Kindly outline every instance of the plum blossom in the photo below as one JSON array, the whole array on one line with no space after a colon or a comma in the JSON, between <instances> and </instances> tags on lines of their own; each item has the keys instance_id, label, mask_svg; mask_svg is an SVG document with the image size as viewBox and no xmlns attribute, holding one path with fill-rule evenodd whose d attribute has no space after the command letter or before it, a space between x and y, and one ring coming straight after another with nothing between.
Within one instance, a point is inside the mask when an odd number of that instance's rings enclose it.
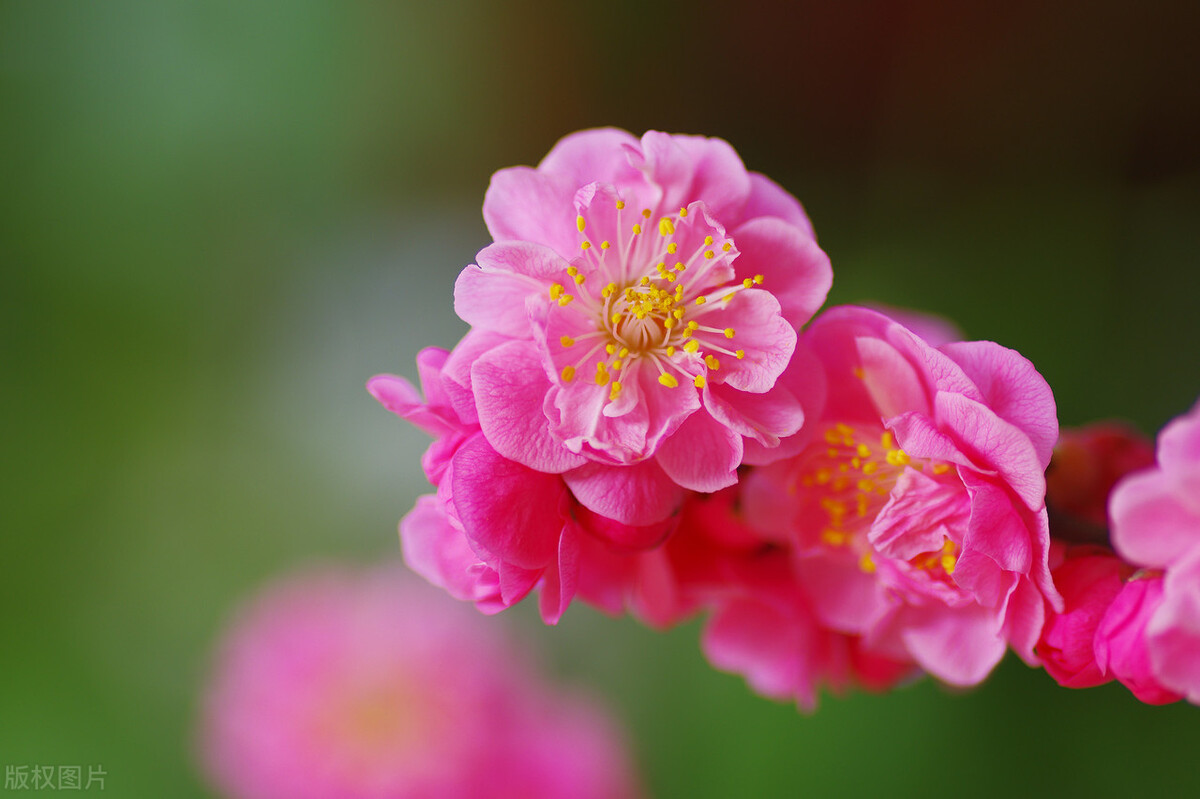
<instances>
[{"instance_id":1,"label":"plum blossom","mask_svg":"<svg viewBox=\"0 0 1200 799\"><path fill-rule=\"evenodd\" d=\"M411 797L540 797L544 799L603 799L638 795L628 759L613 723L589 703L543 686L496 628L390 568L362 574L337 566L297 573L270 586L244 608L223 639L206 694L199 738L201 763L212 784L230 799L407 799Z\"/></svg>"},{"instance_id":2,"label":"plum blossom","mask_svg":"<svg viewBox=\"0 0 1200 799\"><path fill-rule=\"evenodd\" d=\"M805 417L799 398L778 380L792 358L797 331L823 302L831 282L831 269L798 202L767 178L747 171L731 147L722 140L648 132L640 140L624 131L607 129L578 132L560 141L536 168L501 169L492 179L483 212L495 241L458 277L454 308L474 329L450 371L458 387L472 394L480 430L497 453L538 472L561 474L576 500L596 513L626 525L653 525L678 511L686 490L710 492L734 484L740 464L770 462L782 439L797 433Z\"/></svg>"},{"instance_id":3,"label":"plum blossom","mask_svg":"<svg viewBox=\"0 0 1200 799\"><path fill-rule=\"evenodd\" d=\"M1047 606L1061 606L1049 573L1044 474L1058 430L1050 387L1025 358L992 342L950 342L935 348L889 317L864 308L843 307L830 310L814 321L799 343L823 365L827 390L823 411L806 421L806 447L793 458L762 467L747 478L744 499L748 521L766 534L790 542L797 579L822 626L860 638L864 651L901 663L913 662L949 684L968 685L982 681L1010 646L1031 664Z\"/></svg>"},{"instance_id":4,"label":"plum blossom","mask_svg":"<svg viewBox=\"0 0 1200 799\"><path fill-rule=\"evenodd\" d=\"M1109 504L1112 540L1117 553L1127 562L1139 568L1142 579L1127 583L1113 616L1120 610L1122 625L1114 621L1111 630L1102 630L1119 643L1130 641L1127 673L1122 675L1118 661L1116 676L1136 692L1147 683L1160 695L1143 701L1169 701L1170 694L1182 695L1195 704L1200 704L1200 402L1188 413L1172 421L1158 435L1155 466L1126 476L1114 487Z\"/></svg>"}]
</instances>

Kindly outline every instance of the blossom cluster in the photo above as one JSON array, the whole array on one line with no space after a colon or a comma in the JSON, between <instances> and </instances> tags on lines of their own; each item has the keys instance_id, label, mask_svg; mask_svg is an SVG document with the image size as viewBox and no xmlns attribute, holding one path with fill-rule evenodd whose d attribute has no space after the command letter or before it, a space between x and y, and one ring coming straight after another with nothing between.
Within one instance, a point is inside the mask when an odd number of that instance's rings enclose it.
<instances>
[{"instance_id":1,"label":"blossom cluster","mask_svg":"<svg viewBox=\"0 0 1200 799\"><path fill-rule=\"evenodd\" d=\"M884 689L924 672L955 686L976 685L1010 649L1032 666L1040 663L1055 624L1073 617L1050 568L1063 560L1062 546L1052 545L1045 474L1060 433L1049 385L1025 357L992 341L963 341L950 324L923 315L849 306L821 309L832 283L832 268L800 203L772 180L747 170L733 149L720 139L599 129L566 136L538 165L496 172L482 210L493 240L458 277L453 305L472 329L452 351L428 348L417 357L421 389L392 374L372 378L367 388L384 406L435 437L422 463L434 490L400 522L403 553L411 569L486 613L500 612L536 591L542 618L554 625L574 599L663 628L705 611L704 651L715 667L741 673L758 692L811 707L821 686ZM1165 573L1166 599L1154 606L1172 607L1171 574L1190 568L1183 544L1169 553L1132 547L1127 555ZM1130 524L1145 536L1145 518Z\"/></svg>"}]
</instances>

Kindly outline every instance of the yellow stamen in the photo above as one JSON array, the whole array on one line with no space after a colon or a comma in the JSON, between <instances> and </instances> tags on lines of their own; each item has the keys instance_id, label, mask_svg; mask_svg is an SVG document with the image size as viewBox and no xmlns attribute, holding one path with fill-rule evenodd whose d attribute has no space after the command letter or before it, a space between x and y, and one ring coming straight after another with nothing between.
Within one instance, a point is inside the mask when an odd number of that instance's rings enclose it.
<instances>
[{"instance_id":1,"label":"yellow stamen","mask_svg":"<svg viewBox=\"0 0 1200 799\"><path fill-rule=\"evenodd\" d=\"M670 388L674 388L678 386L678 380L673 375L666 373L659 375L658 382L663 385Z\"/></svg>"},{"instance_id":2,"label":"yellow stamen","mask_svg":"<svg viewBox=\"0 0 1200 799\"><path fill-rule=\"evenodd\" d=\"M663 217L659 223L659 231L662 236L668 236L675 233L675 228L671 218Z\"/></svg>"},{"instance_id":3,"label":"yellow stamen","mask_svg":"<svg viewBox=\"0 0 1200 799\"><path fill-rule=\"evenodd\" d=\"M704 359L709 369L716 371L720 369L720 364L717 358L710 354L707 354Z\"/></svg>"},{"instance_id":4,"label":"yellow stamen","mask_svg":"<svg viewBox=\"0 0 1200 799\"><path fill-rule=\"evenodd\" d=\"M575 367L568 365L563 368L561 372L561 377L564 383L572 381L575 376Z\"/></svg>"},{"instance_id":5,"label":"yellow stamen","mask_svg":"<svg viewBox=\"0 0 1200 799\"><path fill-rule=\"evenodd\" d=\"M705 378L701 375L697 375L694 379L694 383L695 387L700 388L704 388L706 384Z\"/></svg>"},{"instance_id":6,"label":"yellow stamen","mask_svg":"<svg viewBox=\"0 0 1200 799\"><path fill-rule=\"evenodd\" d=\"M623 210L625 207L625 202L622 200L617 200L616 203L616 209L619 210Z\"/></svg>"},{"instance_id":7,"label":"yellow stamen","mask_svg":"<svg viewBox=\"0 0 1200 799\"><path fill-rule=\"evenodd\" d=\"M564 335L560 337L560 342L561 346L566 347L570 347L574 345L575 341L570 336Z\"/></svg>"},{"instance_id":8,"label":"yellow stamen","mask_svg":"<svg viewBox=\"0 0 1200 799\"><path fill-rule=\"evenodd\" d=\"M732 339L735 334L735 330L732 328L724 328L724 334L727 339Z\"/></svg>"},{"instance_id":9,"label":"yellow stamen","mask_svg":"<svg viewBox=\"0 0 1200 799\"><path fill-rule=\"evenodd\" d=\"M697 305L701 305L705 304L706 300L705 296L700 296L695 299L695 304Z\"/></svg>"},{"instance_id":10,"label":"yellow stamen","mask_svg":"<svg viewBox=\"0 0 1200 799\"><path fill-rule=\"evenodd\" d=\"M582 233L585 229L586 225L586 220L582 215L578 215L576 222L578 231Z\"/></svg>"},{"instance_id":11,"label":"yellow stamen","mask_svg":"<svg viewBox=\"0 0 1200 799\"><path fill-rule=\"evenodd\" d=\"M609 398L615 401L618 397L621 391L622 387L620 381L613 381L610 389Z\"/></svg>"}]
</instances>

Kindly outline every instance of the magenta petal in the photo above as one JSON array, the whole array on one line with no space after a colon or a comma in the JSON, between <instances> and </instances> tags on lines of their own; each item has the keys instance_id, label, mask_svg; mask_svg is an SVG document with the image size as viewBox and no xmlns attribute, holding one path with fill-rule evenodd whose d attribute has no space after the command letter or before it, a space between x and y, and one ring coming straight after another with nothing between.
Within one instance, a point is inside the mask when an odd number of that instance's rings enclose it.
<instances>
[{"instance_id":1,"label":"magenta petal","mask_svg":"<svg viewBox=\"0 0 1200 799\"><path fill-rule=\"evenodd\" d=\"M574 597L578 583L580 552L579 533L575 526L568 520L564 526L560 537L557 557L545 571L539 598L539 608L543 621L550 625L556 625Z\"/></svg>"},{"instance_id":2,"label":"magenta petal","mask_svg":"<svg viewBox=\"0 0 1200 799\"><path fill-rule=\"evenodd\" d=\"M572 199L577 186L560 177L545 174L527 167L516 167L498 171L493 176L485 197L483 213L489 232L495 241L528 241L545 245L564 255L573 255L577 246Z\"/></svg>"},{"instance_id":3,"label":"magenta petal","mask_svg":"<svg viewBox=\"0 0 1200 799\"><path fill-rule=\"evenodd\" d=\"M732 146L722 139L699 136L674 135L650 132L642 137L643 150L657 159L652 165L651 178L665 188L663 203L669 208L686 205L696 200L704 201L715 218L735 218L740 215L751 190L751 181L743 163ZM670 140L670 144L684 155L685 173L690 173L688 180L681 180L673 162L670 167L664 167L664 162L676 160L663 154L667 149L663 140Z\"/></svg>"},{"instance_id":4,"label":"magenta petal","mask_svg":"<svg viewBox=\"0 0 1200 799\"><path fill-rule=\"evenodd\" d=\"M478 602L485 605L498 603L500 599L495 574L480 562L461 531L454 528L447 518L444 507L434 496L426 495L418 498L416 505L400 522L400 534L403 556L408 566L431 583L443 588L456 599Z\"/></svg>"},{"instance_id":5,"label":"magenta petal","mask_svg":"<svg viewBox=\"0 0 1200 799\"><path fill-rule=\"evenodd\" d=\"M619 522L594 512L585 507L577 507L575 511L578 523L586 532L601 540L617 546L624 550L644 550L658 548L679 525L679 517L673 516L653 524L642 526L635 526Z\"/></svg>"},{"instance_id":6,"label":"magenta petal","mask_svg":"<svg viewBox=\"0 0 1200 799\"><path fill-rule=\"evenodd\" d=\"M657 462L671 479L684 488L695 491L710 493L737 483L736 469L740 465L743 451L741 436L715 419L705 411L699 411L688 417L673 435L662 444L657 455Z\"/></svg>"},{"instance_id":7,"label":"magenta petal","mask_svg":"<svg viewBox=\"0 0 1200 799\"><path fill-rule=\"evenodd\" d=\"M754 394L735 390L723 385L712 385L707 387L704 397L704 405L713 418L741 435L754 440L766 447L778 447L781 438L792 435L800 429L805 418L803 409L794 395L782 386L777 386L769 392L762 394Z\"/></svg>"},{"instance_id":8,"label":"magenta petal","mask_svg":"<svg viewBox=\"0 0 1200 799\"><path fill-rule=\"evenodd\" d=\"M922 668L947 683L960 686L970 686L981 682L999 662L1006 649L999 618L993 610L973 605L951 610L934 607L909 607L901 614L902 626L900 634L912 656Z\"/></svg>"},{"instance_id":9,"label":"magenta petal","mask_svg":"<svg viewBox=\"0 0 1200 799\"><path fill-rule=\"evenodd\" d=\"M1164 685L1187 696L1188 700L1194 704L1200 704L1200 547L1179 562L1175 563L1165 576L1163 599L1151 618L1146 631L1151 662L1155 672Z\"/></svg>"},{"instance_id":10,"label":"magenta petal","mask_svg":"<svg viewBox=\"0 0 1200 799\"><path fill-rule=\"evenodd\" d=\"M568 450L551 434L548 420L543 411L543 404L550 385L542 366L540 356L532 342L512 341L486 353L471 368L471 378L474 397L484 435L499 454L542 472L559 473L582 465L587 459Z\"/></svg>"},{"instance_id":11,"label":"magenta petal","mask_svg":"<svg viewBox=\"0 0 1200 799\"><path fill-rule=\"evenodd\" d=\"M776 218L760 218L751 220L732 231L740 253L734 265L740 277L764 276L762 286L779 300L784 318L798 331L824 303L832 282L832 271L829 259L812 238L811 233Z\"/></svg>"},{"instance_id":12,"label":"magenta petal","mask_svg":"<svg viewBox=\"0 0 1200 799\"><path fill-rule=\"evenodd\" d=\"M743 210L742 219L751 220L757 217L776 217L797 227L811 237L815 237L811 222L799 201L776 183L761 173L749 172L751 190Z\"/></svg>"},{"instance_id":13,"label":"magenta petal","mask_svg":"<svg viewBox=\"0 0 1200 799\"><path fill-rule=\"evenodd\" d=\"M562 179L575 190L588 183L603 182L618 185L643 182L642 173L631 164L627 155L628 149L640 147L638 138L626 131L614 128L601 128L580 131L569 135L558 141L537 167L540 172Z\"/></svg>"},{"instance_id":14,"label":"magenta petal","mask_svg":"<svg viewBox=\"0 0 1200 799\"><path fill-rule=\"evenodd\" d=\"M683 489L670 479L657 463L651 460L628 466L612 466L590 463L564 474L563 478L578 501L592 511L626 525L645 526L660 522L678 512L683 498Z\"/></svg>"},{"instance_id":15,"label":"magenta petal","mask_svg":"<svg viewBox=\"0 0 1200 799\"><path fill-rule=\"evenodd\" d=\"M424 402L415 388L403 377L383 374L372 377L366 384L368 392L388 410L413 424L430 435L437 437L452 433L456 428Z\"/></svg>"},{"instance_id":16,"label":"magenta petal","mask_svg":"<svg viewBox=\"0 0 1200 799\"><path fill-rule=\"evenodd\" d=\"M484 249L477 256L478 265L468 265L456 280L454 307L458 316L475 328L491 330L513 337L530 336L530 321L526 309L526 298L549 290L549 286L564 273L569 264L548 247L526 242L500 242Z\"/></svg>"},{"instance_id":17,"label":"magenta petal","mask_svg":"<svg viewBox=\"0 0 1200 799\"><path fill-rule=\"evenodd\" d=\"M1094 642L1098 665L1112 674L1140 700L1149 704L1163 704L1176 701L1182 697L1165 687L1155 675L1147 645L1147 625L1162 601L1163 583L1162 578L1147 578L1128 581L1111 604L1097 628Z\"/></svg>"},{"instance_id":18,"label":"magenta petal","mask_svg":"<svg viewBox=\"0 0 1200 799\"><path fill-rule=\"evenodd\" d=\"M1031 362L1015 351L988 341L953 342L942 346L941 350L958 364L982 393L984 403L997 415L1022 430L1031 440L1042 468L1048 465L1053 448L1058 438L1058 425L1054 398L1050 387Z\"/></svg>"},{"instance_id":19,"label":"magenta petal","mask_svg":"<svg viewBox=\"0 0 1200 799\"><path fill-rule=\"evenodd\" d=\"M452 486L455 508L467 537L502 560L526 569L538 569L548 565L557 549L563 522L558 508L564 499L565 487L558 476L537 472L498 454L480 434L465 442L453 458Z\"/></svg>"},{"instance_id":20,"label":"magenta petal","mask_svg":"<svg viewBox=\"0 0 1200 799\"><path fill-rule=\"evenodd\" d=\"M455 412L464 424L477 424L479 419L472 391L470 372L474 363L486 353L513 340L508 337L493 332L472 330L456 345L444 364L441 379L443 389Z\"/></svg>"}]
</instances>

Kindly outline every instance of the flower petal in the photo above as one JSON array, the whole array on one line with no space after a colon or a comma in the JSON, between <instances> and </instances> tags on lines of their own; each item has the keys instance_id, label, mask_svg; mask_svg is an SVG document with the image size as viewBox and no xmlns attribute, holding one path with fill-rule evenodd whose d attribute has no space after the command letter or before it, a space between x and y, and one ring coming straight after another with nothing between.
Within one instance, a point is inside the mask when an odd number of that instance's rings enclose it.
<instances>
[{"instance_id":1,"label":"flower petal","mask_svg":"<svg viewBox=\"0 0 1200 799\"><path fill-rule=\"evenodd\" d=\"M534 242L548 246L564 256L573 253L576 247L572 197L579 185L561 177L544 173L527 167L515 167L498 171L493 176L484 200L483 215L492 238L497 242L516 240Z\"/></svg>"},{"instance_id":2,"label":"flower petal","mask_svg":"<svg viewBox=\"0 0 1200 799\"><path fill-rule=\"evenodd\" d=\"M779 300L783 317L798 331L825 302L833 277L829 259L816 243L809 232L776 218L758 218L741 225L732 232L740 253L734 265L740 278L763 276L762 286Z\"/></svg>"},{"instance_id":3,"label":"flower petal","mask_svg":"<svg viewBox=\"0 0 1200 799\"><path fill-rule=\"evenodd\" d=\"M700 411L689 416L678 429L658 450L657 462L672 480L685 489L709 493L737 483L736 469L740 465L743 450L741 436L715 419L708 412Z\"/></svg>"},{"instance_id":4,"label":"flower petal","mask_svg":"<svg viewBox=\"0 0 1200 799\"><path fill-rule=\"evenodd\" d=\"M678 512L683 498L683 489L670 479L657 463L651 460L628 466L611 466L592 462L562 475L575 498L583 505L594 512L626 525L643 526L655 524Z\"/></svg>"}]
</instances>

